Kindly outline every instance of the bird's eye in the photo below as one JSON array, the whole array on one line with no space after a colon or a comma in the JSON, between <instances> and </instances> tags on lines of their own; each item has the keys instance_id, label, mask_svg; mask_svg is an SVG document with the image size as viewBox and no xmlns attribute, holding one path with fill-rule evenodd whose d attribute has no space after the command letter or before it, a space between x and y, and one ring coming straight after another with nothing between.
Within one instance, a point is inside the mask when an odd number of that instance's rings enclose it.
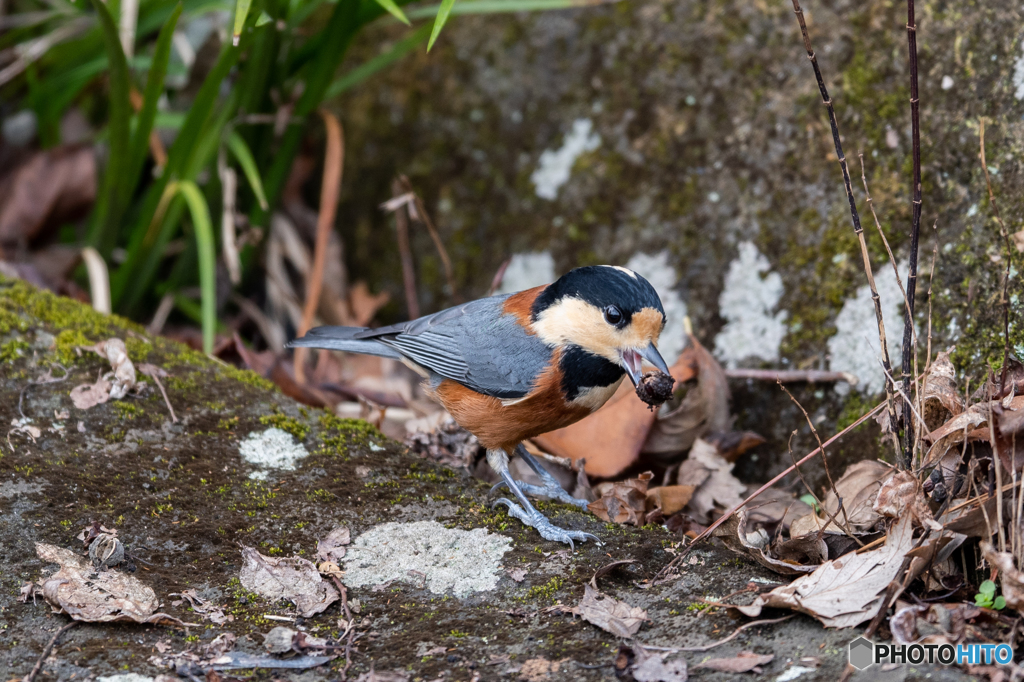
<instances>
[{"instance_id":1,"label":"bird's eye","mask_svg":"<svg viewBox=\"0 0 1024 682\"><path fill-rule=\"evenodd\" d=\"M604 309L604 317L607 322L612 325L617 325L623 320L623 316L620 310L616 306L612 305Z\"/></svg>"}]
</instances>

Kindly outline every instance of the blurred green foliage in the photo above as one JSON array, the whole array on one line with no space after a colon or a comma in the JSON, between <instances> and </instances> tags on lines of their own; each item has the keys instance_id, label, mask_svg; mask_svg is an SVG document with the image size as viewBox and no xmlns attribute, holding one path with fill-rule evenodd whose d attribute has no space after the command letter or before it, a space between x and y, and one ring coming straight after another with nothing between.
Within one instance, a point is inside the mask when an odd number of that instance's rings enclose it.
<instances>
[{"instance_id":1,"label":"blurred green foliage","mask_svg":"<svg viewBox=\"0 0 1024 682\"><path fill-rule=\"evenodd\" d=\"M411 5L410 0L236 0L69 0L13 0L0 37L0 48L17 58L0 72L0 97L35 112L42 146L60 144L60 121L71 107L88 108L106 152L96 201L83 239L111 264L111 296L115 311L139 318L163 295L172 295L183 313L196 317L196 308L181 291L200 285L200 314L206 351L211 350L217 324L216 257L221 236L210 217L222 215L221 172L227 163L237 165L246 182L237 195L235 208L252 226L265 227L282 191L303 138L322 102L366 81L426 41L431 48L450 15L552 9L595 3L602 0L448 0L438 5ZM363 28L381 19L410 25L408 35L366 62L338 74L348 47ZM222 33L218 53L198 79L182 55L189 50L187 31L201 26L204 20ZM163 165L155 165L149 140L154 130L174 132ZM254 258L244 251L241 260L252 278Z\"/></svg>"}]
</instances>

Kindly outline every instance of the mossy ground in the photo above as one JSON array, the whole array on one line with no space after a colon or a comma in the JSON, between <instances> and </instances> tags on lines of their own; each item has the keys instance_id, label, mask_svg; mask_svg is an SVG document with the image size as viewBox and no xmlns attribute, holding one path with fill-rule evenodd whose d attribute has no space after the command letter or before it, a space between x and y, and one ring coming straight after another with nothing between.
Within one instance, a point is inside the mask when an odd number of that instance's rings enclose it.
<instances>
[{"instance_id":1,"label":"mossy ground","mask_svg":"<svg viewBox=\"0 0 1024 682\"><path fill-rule=\"evenodd\" d=\"M265 633L278 623L264 616L289 612L287 603L272 603L241 588L239 544L257 546L264 554L311 556L317 540L337 525L348 525L354 536L381 522L431 519L464 529L483 526L512 538L514 548L503 557L505 569L526 568L522 583L503 576L495 590L464 599L432 594L412 582L349 592L360 604L361 633L351 673L401 668L422 680L443 674L454 680L495 679L532 657L564 662L553 680L606 679L610 670L576 666L610 664L619 641L581 620L543 611L554 603L575 604L595 569L617 558L638 561L601 579L601 589L648 610L652 622L641 631L640 640L658 646L686 646L725 636L739 623L722 610L699 607L702 597L719 597L741 588L752 578L772 580L764 570L712 546L693 552L679 580L645 590L646 582L669 560L676 541L662 528L637 529L606 524L572 507L543 501L537 505L557 524L598 534L603 545L583 544L573 554L490 507L486 483L415 458L365 423L303 408L252 379L240 382L218 364L169 341L145 338L137 327L34 291L20 283L3 282L0 291L0 310L12 322L4 338L22 338L31 349L0 364L0 417L6 424L17 415L17 394L56 360L58 332L81 333L90 344L111 335L142 340L128 350L135 362L144 360L169 368L168 395L181 421L172 426L159 392L78 411L69 401L69 389L107 369L99 356L66 348L71 362L67 382L35 386L25 393L24 412L45 431L36 444L14 436L0 458L0 669L4 680L25 675L54 631L68 621L43 605L16 601L22 582L38 578L45 567L34 555L35 541L76 548L78 532L94 520L117 528L136 564L136 576L157 590L165 611L186 621L204 622L170 595L190 588L223 607L234 620L222 627L207 623L187 631L124 624L82 625L67 635L39 679L69 680L128 671L155 676L163 671L150 661L159 642L175 651L198 648L226 629L239 636L239 647L257 653ZM834 676L842 669L847 633L824 633L816 623L804 618L749 632L716 652L725 655L744 649L776 653L775 673L803 654L812 638L827 645L810 653L822 657L822 671ZM267 481L252 480L237 450L240 438L273 425L299 435L310 453L295 470L272 473ZM338 636L338 605L315 617L295 624L322 637ZM336 678L341 661L303 675L304 681ZM289 678L266 670L245 675L257 680ZM59 307L67 314L37 318L31 313ZM436 646L446 647L444 655L422 655ZM62 409L71 417L56 421ZM692 664L709 656L688 657Z\"/></svg>"}]
</instances>

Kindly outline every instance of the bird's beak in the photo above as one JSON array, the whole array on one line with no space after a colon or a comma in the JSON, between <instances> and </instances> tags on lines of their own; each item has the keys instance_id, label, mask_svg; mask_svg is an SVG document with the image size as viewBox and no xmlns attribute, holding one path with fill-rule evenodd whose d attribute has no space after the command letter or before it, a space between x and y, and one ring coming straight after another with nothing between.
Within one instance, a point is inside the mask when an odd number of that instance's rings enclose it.
<instances>
[{"instance_id":1,"label":"bird's beak","mask_svg":"<svg viewBox=\"0 0 1024 682\"><path fill-rule=\"evenodd\" d=\"M631 349L620 352L621 358L620 362L635 387L643 376L642 365L644 360L665 374L670 374L667 364L653 344L649 344L646 348L638 350Z\"/></svg>"}]
</instances>

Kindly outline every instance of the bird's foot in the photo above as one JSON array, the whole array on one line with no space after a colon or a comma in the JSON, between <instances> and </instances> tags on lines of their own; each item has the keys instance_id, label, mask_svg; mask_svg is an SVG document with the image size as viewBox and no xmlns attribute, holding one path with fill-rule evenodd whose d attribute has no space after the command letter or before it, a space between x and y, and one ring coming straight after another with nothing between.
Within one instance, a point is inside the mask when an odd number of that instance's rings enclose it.
<instances>
[{"instance_id":1,"label":"bird's foot","mask_svg":"<svg viewBox=\"0 0 1024 682\"><path fill-rule=\"evenodd\" d=\"M567 543L574 550L574 541L585 542L592 539L600 544L599 539L593 534L581 531L565 530L554 525L542 514L531 506L525 508L506 498L500 498L493 503L492 507L501 504L507 505L510 516L522 521L525 525L535 528L543 538L552 541Z\"/></svg>"},{"instance_id":2,"label":"bird's foot","mask_svg":"<svg viewBox=\"0 0 1024 682\"><path fill-rule=\"evenodd\" d=\"M534 485L520 481L515 481L518 486L524 493L545 499L549 499L578 507L584 511L588 511L589 502L584 499L572 497L549 473L544 481L544 485ZM502 488L508 487L504 481L500 481L491 488L491 494Z\"/></svg>"}]
</instances>

